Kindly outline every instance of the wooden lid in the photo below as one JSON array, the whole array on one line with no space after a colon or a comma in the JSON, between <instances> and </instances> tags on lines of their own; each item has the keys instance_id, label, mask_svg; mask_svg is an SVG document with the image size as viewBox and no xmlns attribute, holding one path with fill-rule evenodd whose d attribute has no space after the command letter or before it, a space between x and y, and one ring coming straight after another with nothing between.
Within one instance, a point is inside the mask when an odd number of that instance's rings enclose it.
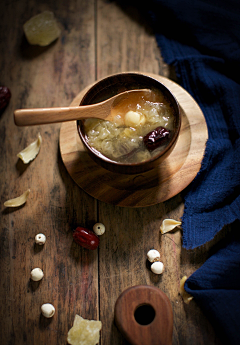
<instances>
[{"instance_id":1,"label":"wooden lid","mask_svg":"<svg viewBox=\"0 0 240 345\"><path fill-rule=\"evenodd\" d=\"M129 288L122 293L117 300L115 305L114 316L116 325L124 337L133 345L144 345L148 344L155 345L168 345L172 344L173 320L173 314L170 301L166 295L158 288L151 286L140 285Z\"/></svg>"}]
</instances>

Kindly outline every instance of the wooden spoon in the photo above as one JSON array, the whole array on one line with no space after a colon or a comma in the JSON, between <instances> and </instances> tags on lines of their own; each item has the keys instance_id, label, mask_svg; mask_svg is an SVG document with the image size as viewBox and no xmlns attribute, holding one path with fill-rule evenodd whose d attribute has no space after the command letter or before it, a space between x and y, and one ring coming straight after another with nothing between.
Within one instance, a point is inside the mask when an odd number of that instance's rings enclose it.
<instances>
[{"instance_id":1,"label":"wooden spoon","mask_svg":"<svg viewBox=\"0 0 240 345\"><path fill-rule=\"evenodd\" d=\"M117 299L114 312L115 323L122 335L133 345L172 345L173 320L173 314L170 301L166 295L159 289L153 286L139 285L127 289Z\"/></svg>"},{"instance_id":2,"label":"wooden spoon","mask_svg":"<svg viewBox=\"0 0 240 345\"><path fill-rule=\"evenodd\" d=\"M89 118L111 119L111 109L122 101L125 100L133 95L136 97L137 95L141 96L152 91L149 89L140 89L138 90L129 90L116 95L104 101L95 104L72 107L41 108L31 109L18 109L14 111L14 121L17 126L26 126L46 124L61 122L70 121Z\"/></svg>"}]
</instances>

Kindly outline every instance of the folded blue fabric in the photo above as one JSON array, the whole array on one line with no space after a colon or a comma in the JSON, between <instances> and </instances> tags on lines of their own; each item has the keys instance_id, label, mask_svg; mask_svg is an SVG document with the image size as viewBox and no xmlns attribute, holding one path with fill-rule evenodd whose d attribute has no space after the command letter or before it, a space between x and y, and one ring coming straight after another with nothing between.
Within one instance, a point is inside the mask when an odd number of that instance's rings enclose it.
<instances>
[{"instance_id":1,"label":"folded blue fabric","mask_svg":"<svg viewBox=\"0 0 240 345\"><path fill-rule=\"evenodd\" d=\"M192 249L200 246L213 239L216 234L226 225L233 223L236 219L240 219L240 80L240 11L239 0L180 0L148 0L147 4L134 0L123 1L119 2L133 4L146 15L155 31L157 41L163 57L167 64L173 64L180 84L189 92L198 103L204 114L208 127L209 137L201 169L194 181L182 193L185 206L182 222L183 234L183 246L187 249Z\"/></svg>"},{"instance_id":2,"label":"folded blue fabric","mask_svg":"<svg viewBox=\"0 0 240 345\"><path fill-rule=\"evenodd\" d=\"M197 247L211 240L225 225L230 224L240 218L240 79L239 75L240 57L240 7L238 1L194 1L184 0L180 2L174 0L162 1L164 0L153 1L154 6L151 13L155 23L156 37L165 61L169 64L174 64L177 75L181 84L194 98L202 109L208 126L209 136L201 169L196 178L182 194L184 199L185 207L182 220L183 236L183 246L188 249ZM206 314L225 344L240 345L240 238L239 234L229 238L227 246L216 252L193 274L188 278L185 284L186 291L191 294ZM174 22L176 33L172 28L170 33L164 29L165 24ZM161 17L165 18L163 23L158 26Z\"/></svg>"},{"instance_id":3,"label":"folded blue fabric","mask_svg":"<svg viewBox=\"0 0 240 345\"><path fill-rule=\"evenodd\" d=\"M211 321L217 332L221 337L223 344L240 345L240 233L239 229L240 225L239 222L236 226L236 230L226 244L208 259L202 267L201 267L189 277L185 284L185 290L194 297L195 301L200 305L202 309Z\"/></svg>"},{"instance_id":4,"label":"folded blue fabric","mask_svg":"<svg viewBox=\"0 0 240 345\"><path fill-rule=\"evenodd\" d=\"M240 7L237 0L228 2L224 1L217 2L210 0L206 2L198 0L192 1L186 0L180 1L170 0L166 3L162 0L155 0L149 9L155 26L157 41L161 49L162 54L166 62L175 66L176 73L181 84L194 98L202 109L208 126L209 136L201 170L195 180L182 194L184 198L185 208L182 220L183 234L183 246L188 249L197 247L213 239L217 232L222 229L224 225L230 224L240 217L240 80L240 49Z\"/></svg>"},{"instance_id":5,"label":"folded blue fabric","mask_svg":"<svg viewBox=\"0 0 240 345\"><path fill-rule=\"evenodd\" d=\"M225 62L222 58L204 55L192 47L185 46L177 41L168 39L162 35L157 35L157 39L167 63L175 65L176 72L182 85L194 98L202 109L207 123L209 135L201 170L194 181L182 194L184 198L185 208L182 220L183 234L183 246L188 249L197 247L211 240L222 227L240 218L240 118L239 114L240 104L240 85L221 72Z\"/></svg>"},{"instance_id":6,"label":"folded blue fabric","mask_svg":"<svg viewBox=\"0 0 240 345\"><path fill-rule=\"evenodd\" d=\"M240 35L240 7L238 1L194 1L184 0L180 2L174 0L162 1L152 1L159 9L153 8L152 16L155 20L156 37L165 61L169 64L174 64L178 78L183 87L192 95L202 109L208 126L209 136L201 169L196 178L182 194L184 199L185 207L182 220L183 236L183 246L188 249L197 247L209 241L226 225L240 219L240 73ZM193 274L188 278L185 284L186 291L191 294L207 316L225 344L240 345L240 237L239 233L229 238L227 245L215 253ZM167 13L163 23L175 23L176 33L172 30L170 34L165 31L162 25L158 28L161 13ZM240 225L238 221L236 226L238 233Z\"/></svg>"}]
</instances>

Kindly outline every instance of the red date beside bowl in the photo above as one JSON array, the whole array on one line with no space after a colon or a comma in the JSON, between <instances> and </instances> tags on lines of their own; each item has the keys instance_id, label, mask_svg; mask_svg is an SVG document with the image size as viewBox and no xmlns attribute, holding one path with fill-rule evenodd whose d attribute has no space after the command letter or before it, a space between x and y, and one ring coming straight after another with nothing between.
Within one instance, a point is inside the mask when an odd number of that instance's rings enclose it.
<instances>
[{"instance_id":1,"label":"red date beside bowl","mask_svg":"<svg viewBox=\"0 0 240 345\"><path fill-rule=\"evenodd\" d=\"M11 93L8 87L4 86L0 86L0 110L4 109L8 104L10 100L11 96Z\"/></svg>"},{"instance_id":2,"label":"red date beside bowl","mask_svg":"<svg viewBox=\"0 0 240 345\"><path fill-rule=\"evenodd\" d=\"M171 128L160 125L156 125L154 129L146 122L140 123L144 132L146 128L145 134L142 137L142 148L149 151L148 156L141 161L134 161L135 156L138 155L141 148L135 147L128 152L123 151L125 148L118 136L112 139L114 145L122 145L119 150L123 152L119 159L115 159L111 156L107 156L104 152L98 149L91 144L91 139L88 135L87 126L89 120L81 120L77 121L77 127L79 135L85 149L93 160L99 165L110 171L123 174L136 174L145 172L154 168L164 161L172 151L176 144L179 135L181 124L181 115L179 106L177 100L167 87L156 79L144 74L131 72L126 72L113 75L104 78L97 82L86 92L81 101L80 105L94 104L102 101L124 91L138 89L150 89L154 97L159 94L165 100L167 105L163 104L167 108L171 118ZM127 130L131 131L131 125L128 125ZM155 104L153 99L152 103L146 100L149 104ZM148 125L151 129L147 131ZM127 127L125 122L123 127ZM142 152L139 153L141 158Z\"/></svg>"},{"instance_id":3,"label":"red date beside bowl","mask_svg":"<svg viewBox=\"0 0 240 345\"><path fill-rule=\"evenodd\" d=\"M82 227L78 227L74 230L73 234L73 238L76 243L81 246L87 249L94 250L99 246L99 239L97 235L92 231L86 228Z\"/></svg>"}]
</instances>

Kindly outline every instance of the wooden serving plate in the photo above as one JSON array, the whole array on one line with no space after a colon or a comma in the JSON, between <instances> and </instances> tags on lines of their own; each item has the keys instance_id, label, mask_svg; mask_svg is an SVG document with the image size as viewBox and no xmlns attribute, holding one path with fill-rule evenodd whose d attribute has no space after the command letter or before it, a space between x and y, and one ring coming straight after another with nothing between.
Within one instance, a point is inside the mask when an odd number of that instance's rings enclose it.
<instances>
[{"instance_id":1,"label":"wooden serving plate","mask_svg":"<svg viewBox=\"0 0 240 345\"><path fill-rule=\"evenodd\" d=\"M147 74L151 77L157 79L169 88L178 101L182 112L182 124L180 134L176 145L174 149L167 159L156 168L150 171L144 173L133 175L129 175L114 173L104 169L93 161L85 150L77 132L77 128L76 121L66 122L62 124L60 132L60 150L63 162L68 172L78 186L90 195L99 200L119 206L130 207L143 207L152 205L163 202L176 195L189 185L195 177L200 168L205 149L208 133L207 127L203 113L198 105L188 92L176 83L164 77L152 74ZM78 94L69 106L75 106L79 104L84 94L93 85L90 85Z\"/></svg>"}]
</instances>

